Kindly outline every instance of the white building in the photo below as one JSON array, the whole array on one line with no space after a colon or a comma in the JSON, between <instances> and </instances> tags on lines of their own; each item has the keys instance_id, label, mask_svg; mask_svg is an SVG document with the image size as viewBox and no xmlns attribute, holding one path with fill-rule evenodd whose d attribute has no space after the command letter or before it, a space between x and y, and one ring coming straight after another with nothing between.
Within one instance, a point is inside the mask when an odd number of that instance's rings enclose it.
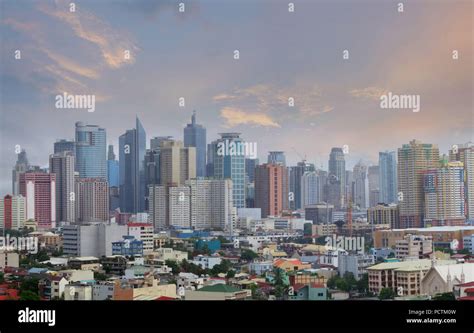
<instances>
[{"instance_id":1,"label":"white building","mask_svg":"<svg viewBox=\"0 0 474 333\"><path fill-rule=\"evenodd\" d=\"M70 256L91 256L95 257L108 256L112 256L112 242L120 241L124 235L127 235L127 225L122 225L112 224L97 222L99 223L88 223L80 225L67 225L63 227L63 253Z\"/></svg>"},{"instance_id":2,"label":"white building","mask_svg":"<svg viewBox=\"0 0 474 333\"><path fill-rule=\"evenodd\" d=\"M81 300L93 300L92 296L93 294L92 289L92 285L84 284L70 284L65 286L64 291L64 300L68 301Z\"/></svg>"},{"instance_id":3,"label":"white building","mask_svg":"<svg viewBox=\"0 0 474 333\"><path fill-rule=\"evenodd\" d=\"M320 195L319 191L320 187L318 174L314 171L305 171L301 178L301 201L302 209L309 205L314 205L322 201Z\"/></svg>"},{"instance_id":4,"label":"white building","mask_svg":"<svg viewBox=\"0 0 474 333\"><path fill-rule=\"evenodd\" d=\"M374 265L375 261L375 257L373 255L361 254L341 254L338 259L338 269L340 276L344 276L345 272L349 272L353 274L356 280L360 279L364 273L367 273L367 267Z\"/></svg>"},{"instance_id":5,"label":"white building","mask_svg":"<svg viewBox=\"0 0 474 333\"><path fill-rule=\"evenodd\" d=\"M137 223L131 222L127 224L128 230L128 236L134 236L135 239L143 242L143 252L145 253L152 252L154 248L154 229L152 224L146 223Z\"/></svg>"},{"instance_id":6,"label":"white building","mask_svg":"<svg viewBox=\"0 0 474 333\"><path fill-rule=\"evenodd\" d=\"M421 281L421 293L427 295L434 295L442 293L452 292L455 285L474 281L474 263L457 263L459 264L440 265L434 264L428 272L426 273Z\"/></svg>"},{"instance_id":7,"label":"white building","mask_svg":"<svg viewBox=\"0 0 474 333\"><path fill-rule=\"evenodd\" d=\"M199 256L194 257L194 259L190 262L192 263L199 266L203 269L211 269L216 265L220 264L222 260L220 257L197 255Z\"/></svg>"},{"instance_id":8,"label":"white building","mask_svg":"<svg viewBox=\"0 0 474 333\"><path fill-rule=\"evenodd\" d=\"M463 241L464 249L466 249L472 254L474 254L474 234L471 235L463 237Z\"/></svg>"},{"instance_id":9,"label":"white building","mask_svg":"<svg viewBox=\"0 0 474 333\"><path fill-rule=\"evenodd\" d=\"M0 269L7 267L19 268L19 254L14 252L9 252L0 250Z\"/></svg>"}]
</instances>

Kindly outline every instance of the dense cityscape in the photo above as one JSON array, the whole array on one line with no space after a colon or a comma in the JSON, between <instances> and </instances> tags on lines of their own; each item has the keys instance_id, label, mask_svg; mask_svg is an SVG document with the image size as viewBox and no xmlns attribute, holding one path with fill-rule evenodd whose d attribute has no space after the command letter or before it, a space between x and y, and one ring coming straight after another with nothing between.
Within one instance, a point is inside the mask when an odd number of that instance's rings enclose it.
<instances>
[{"instance_id":1,"label":"dense cityscape","mask_svg":"<svg viewBox=\"0 0 474 333\"><path fill-rule=\"evenodd\" d=\"M214 300L273 299L296 300L380 299L473 299L474 269L474 144L453 144L449 152L441 153L437 145L413 140L394 151L381 151L377 165L367 165L361 161L348 171L344 163L350 147L335 147L330 150L327 169L319 168L305 159L292 166L287 165L284 151L270 151L265 162L256 158L257 142L246 142L242 133L228 132L208 143L205 127L199 123L194 111L190 122L183 130L183 140L161 135L148 139L144 128L137 116L135 127L119 136L119 146L107 145L106 128L76 121L74 140L62 139L52 144L48 169L30 164L25 149L17 150L17 161L12 170L12 192L3 196L0 202L0 225L3 231L3 247L0 253L1 299L46 300Z\"/></svg>"}]
</instances>

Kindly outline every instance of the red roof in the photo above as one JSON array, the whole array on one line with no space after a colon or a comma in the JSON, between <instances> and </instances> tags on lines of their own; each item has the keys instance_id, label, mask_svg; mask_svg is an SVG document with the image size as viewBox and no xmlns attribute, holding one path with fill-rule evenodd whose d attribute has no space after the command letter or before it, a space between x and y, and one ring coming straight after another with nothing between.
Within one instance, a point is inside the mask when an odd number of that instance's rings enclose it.
<instances>
[{"instance_id":1,"label":"red roof","mask_svg":"<svg viewBox=\"0 0 474 333\"><path fill-rule=\"evenodd\" d=\"M474 288L468 288L464 290L464 292L469 293L474 293Z\"/></svg>"},{"instance_id":2,"label":"red roof","mask_svg":"<svg viewBox=\"0 0 474 333\"><path fill-rule=\"evenodd\" d=\"M3 288L7 285L3 285L1 286L0 287L0 301L5 300L17 300L19 299L18 292L20 292L16 289Z\"/></svg>"},{"instance_id":3,"label":"red roof","mask_svg":"<svg viewBox=\"0 0 474 333\"><path fill-rule=\"evenodd\" d=\"M323 284L317 283L315 283L307 284L298 283L293 286L295 291L297 291L306 286L310 285L312 289L313 288L325 288Z\"/></svg>"},{"instance_id":4,"label":"red roof","mask_svg":"<svg viewBox=\"0 0 474 333\"><path fill-rule=\"evenodd\" d=\"M457 299L460 300L474 301L474 296L465 296L467 297L461 297Z\"/></svg>"},{"instance_id":5,"label":"red roof","mask_svg":"<svg viewBox=\"0 0 474 333\"><path fill-rule=\"evenodd\" d=\"M163 296L158 297L156 300L159 301L176 300L175 298L171 297Z\"/></svg>"},{"instance_id":6,"label":"red roof","mask_svg":"<svg viewBox=\"0 0 474 333\"><path fill-rule=\"evenodd\" d=\"M468 282L463 284L459 284L456 286L465 287L474 287L474 281L470 281L472 282Z\"/></svg>"}]
</instances>

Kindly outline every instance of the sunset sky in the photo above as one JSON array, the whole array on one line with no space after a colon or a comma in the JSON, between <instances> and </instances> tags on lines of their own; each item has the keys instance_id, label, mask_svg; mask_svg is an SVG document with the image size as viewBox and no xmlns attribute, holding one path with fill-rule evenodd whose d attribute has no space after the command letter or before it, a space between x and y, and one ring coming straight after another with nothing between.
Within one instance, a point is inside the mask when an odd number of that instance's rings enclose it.
<instances>
[{"instance_id":1,"label":"sunset sky","mask_svg":"<svg viewBox=\"0 0 474 333\"><path fill-rule=\"evenodd\" d=\"M295 13L288 13L288 1L270 0L185 1L185 13L178 13L178 1L125 0L75 1L76 13L69 12L69 1L49 1L1 0L0 34L1 38L0 191L1 195L11 192L11 171L16 159L15 144L26 149L30 163L46 167L56 139L73 139L76 120L107 128L107 140L117 148L119 135L133 127L136 114L140 117L148 137L170 135L182 140L182 130L196 109L198 122L207 127L209 143L224 131L241 132L244 140L257 142L259 158L264 161L269 150L285 150L289 164L294 164L301 159L296 151L318 166L326 167L331 147L349 145L347 169L362 160L369 164L377 163L378 151L395 149L415 138L425 142L439 144L441 152L447 152L451 145L474 140L473 77L473 1L404 1L404 13L397 12L398 1L375 0L371 1L295 1ZM421 110L417 113L407 110L380 109L380 95L390 91L395 94L421 95ZM94 94L97 98L95 112L55 108L55 96L64 92L71 94ZM459 60L452 60L452 50L459 50ZM124 59L124 50L131 50L131 60ZM295 107L288 107L288 97L295 98ZM178 106L179 97L185 97L185 108ZM21 60L14 59L15 50L21 50ZM343 50L349 50L350 59L343 60ZM234 60L234 50L240 50L240 60Z\"/></svg>"}]
</instances>

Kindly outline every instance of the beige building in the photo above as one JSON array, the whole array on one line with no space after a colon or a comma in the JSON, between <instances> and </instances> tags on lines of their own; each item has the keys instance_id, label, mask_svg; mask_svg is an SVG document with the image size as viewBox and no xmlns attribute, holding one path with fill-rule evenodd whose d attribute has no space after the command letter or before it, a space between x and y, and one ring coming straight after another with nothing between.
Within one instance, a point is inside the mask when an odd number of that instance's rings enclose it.
<instances>
[{"instance_id":1,"label":"beige building","mask_svg":"<svg viewBox=\"0 0 474 333\"><path fill-rule=\"evenodd\" d=\"M163 140L160 145L160 172L161 184L166 186L171 184L180 185L184 184L185 181L189 179L196 178L196 147L184 147L183 142L171 140Z\"/></svg>"},{"instance_id":2,"label":"beige building","mask_svg":"<svg viewBox=\"0 0 474 333\"><path fill-rule=\"evenodd\" d=\"M396 254L396 258L401 260L414 259L421 259L426 258L433 253L433 245L431 236L417 235L413 235L409 234L403 237L405 239L396 241L396 248L395 246Z\"/></svg>"},{"instance_id":3,"label":"beige building","mask_svg":"<svg viewBox=\"0 0 474 333\"><path fill-rule=\"evenodd\" d=\"M108 183L105 179L99 178L76 178L76 187L75 185L76 192L75 196L76 206L76 217L79 222L109 221L109 190Z\"/></svg>"},{"instance_id":4,"label":"beige building","mask_svg":"<svg viewBox=\"0 0 474 333\"><path fill-rule=\"evenodd\" d=\"M395 227L398 223L399 219L399 210L397 204L378 204L375 206L369 208L367 213L368 215L368 221L370 225L388 224L391 228Z\"/></svg>"},{"instance_id":5,"label":"beige building","mask_svg":"<svg viewBox=\"0 0 474 333\"><path fill-rule=\"evenodd\" d=\"M2 269L6 267L11 267L18 268L19 266L19 254L14 252L12 252L0 251L0 269Z\"/></svg>"}]
</instances>

